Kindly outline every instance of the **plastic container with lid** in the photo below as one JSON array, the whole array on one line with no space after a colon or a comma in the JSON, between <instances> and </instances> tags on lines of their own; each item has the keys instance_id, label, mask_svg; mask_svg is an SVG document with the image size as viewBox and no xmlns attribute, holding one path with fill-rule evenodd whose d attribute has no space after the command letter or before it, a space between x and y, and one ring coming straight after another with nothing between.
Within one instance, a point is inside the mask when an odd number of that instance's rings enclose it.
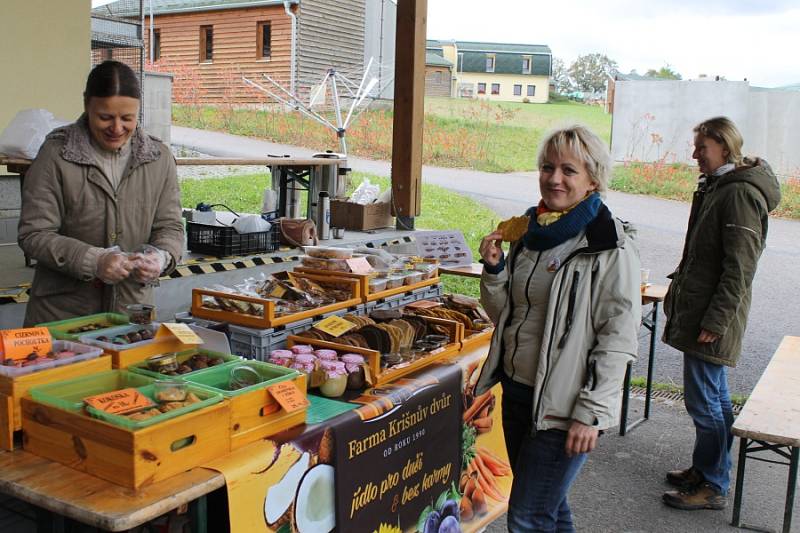
<instances>
[{"instance_id":1,"label":"plastic container with lid","mask_svg":"<svg viewBox=\"0 0 800 533\"><path fill-rule=\"evenodd\" d=\"M353 253L353 249L321 246L304 246L304 252L311 257L327 259L347 259L352 258Z\"/></svg>"},{"instance_id":2,"label":"plastic container with lid","mask_svg":"<svg viewBox=\"0 0 800 533\"><path fill-rule=\"evenodd\" d=\"M421 282L424 278L424 274L421 272L415 270L403 271L404 277L404 285L410 285Z\"/></svg>"},{"instance_id":3,"label":"plastic container with lid","mask_svg":"<svg viewBox=\"0 0 800 533\"><path fill-rule=\"evenodd\" d=\"M158 380L153 384L154 388L154 397L157 402L166 402L185 401L189 390L187 382L176 380Z\"/></svg>"},{"instance_id":4,"label":"plastic container with lid","mask_svg":"<svg viewBox=\"0 0 800 533\"><path fill-rule=\"evenodd\" d=\"M304 267L315 269L339 272L350 272L351 270L347 263L347 259L341 258L322 258L305 255L300 257L301 263Z\"/></svg>"},{"instance_id":5,"label":"plastic container with lid","mask_svg":"<svg viewBox=\"0 0 800 533\"><path fill-rule=\"evenodd\" d=\"M414 270L418 272L422 273L422 280L432 279L435 275L437 273L438 265L431 263L427 263L423 262L414 264Z\"/></svg>"},{"instance_id":6,"label":"plastic container with lid","mask_svg":"<svg viewBox=\"0 0 800 533\"><path fill-rule=\"evenodd\" d=\"M154 342L153 337L159 326L156 322L149 325L143 325L133 324L126 326L122 326L84 335L80 337L80 342L102 348L108 350L118 351L131 349ZM120 343L113 342L115 338L130 334L134 332L139 332L146 329L149 333L150 337L136 342Z\"/></svg>"},{"instance_id":7,"label":"plastic container with lid","mask_svg":"<svg viewBox=\"0 0 800 533\"><path fill-rule=\"evenodd\" d=\"M178 363L176 353L165 353L150 357L146 360L147 368L153 372L162 373L175 372L178 368Z\"/></svg>"},{"instance_id":8,"label":"plastic container with lid","mask_svg":"<svg viewBox=\"0 0 800 533\"><path fill-rule=\"evenodd\" d=\"M392 274L383 279L387 280L386 281L386 290L401 287L404 285L405 276L401 274Z\"/></svg>"},{"instance_id":9,"label":"plastic container with lid","mask_svg":"<svg viewBox=\"0 0 800 533\"><path fill-rule=\"evenodd\" d=\"M126 313L130 322L134 324L144 325L148 325L154 322L156 314L156 309L154 305L144 304L140 304L129 304L125 306Z\"/></svg>"},{"instance_id":10,"label":"plastic container with lid","mask_svg":"<svg viewBox=\"0 0 800 533\"><path fill-rule=\"evenodd\" d=\"M0 375L11 377L16 377L52 368L68 365L82 361L96 358L102 355L103 350L99 348L80 343L63 340L54 340L52 346L53 353L65 351L74 352L73 356L56 359L44 359L40 362L20 367L14 366L0 365Z\"/></svg>"},{"instance_id":11,"label":"plastic container with lid","mask_svg":"<svg viewBox=\"0 0 800 533\"><path fill-rule=\"evenodd\" d=\"M387 278L379 277L370 278L368 282L370 293L374 293L386 290L387 286Z\"/></svg>"}]
</instances>

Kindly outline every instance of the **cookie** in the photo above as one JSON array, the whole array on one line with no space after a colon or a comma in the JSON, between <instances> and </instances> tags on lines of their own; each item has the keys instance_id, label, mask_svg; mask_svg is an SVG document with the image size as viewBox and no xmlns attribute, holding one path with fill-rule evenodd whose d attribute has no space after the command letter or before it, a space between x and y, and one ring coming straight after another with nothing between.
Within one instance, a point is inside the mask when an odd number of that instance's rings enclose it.
<instances>
[{"instance_id":1,"label":"cookie","mask_svg":"<svg viewBox=\"0 0 800 533\"><path fill-rule=\"evenodd\" d=\"M527 232L530 221L530 216L516 216L499 223L498 229L503 235L503 240L509 242L513 242L522 238L525 234Z\"/></svg>"}]
</instances>

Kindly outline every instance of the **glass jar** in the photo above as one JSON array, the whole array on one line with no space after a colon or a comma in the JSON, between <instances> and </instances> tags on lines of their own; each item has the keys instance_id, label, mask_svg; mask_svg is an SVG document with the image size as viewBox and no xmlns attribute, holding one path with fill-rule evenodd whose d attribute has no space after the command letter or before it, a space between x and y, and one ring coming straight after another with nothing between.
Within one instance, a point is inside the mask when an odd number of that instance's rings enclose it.
<instances>
[{"instance_id":1,"label":"glass jar","mask_svg":"<svg viewBox=\"0 0 800 533\"><path fill-rule=\"evenodd\" d=\"M156 401L163 403L168 402L180 402L185 401L188 394L188 384L185 382L174 380L157 380L154 384L154 394Z\"/></svg>"},{"instance_id":2,"label":"glass jar","mask_svg":"<svg viewBox=\"0 0 800 533\"><path fill-rule=\"evenodd\" d=\"M174 353L166 353L150 357L146 361L148 368L152 371L162 373L176 372L179 366L176 354Z\"/></svg>"}]
</instances>

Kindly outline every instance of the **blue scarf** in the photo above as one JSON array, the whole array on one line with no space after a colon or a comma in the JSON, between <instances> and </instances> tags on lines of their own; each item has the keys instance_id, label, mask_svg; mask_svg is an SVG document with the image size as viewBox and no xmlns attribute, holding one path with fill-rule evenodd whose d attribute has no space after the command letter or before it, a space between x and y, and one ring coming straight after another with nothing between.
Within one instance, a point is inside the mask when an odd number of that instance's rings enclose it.
<instances>
[{"instance_id":1,"label":"blue scarf","mask_svg":"<svg viewBox=\"0 0 800 533\"><path fill-rule=\"evenodd\" d=\"M599 193L594 192L557 221L547 226L540 226L536 220L535 206L527 211L531 218L527 232L523 238L523 243L527 249L538 251L548 250L578 235L596 216L602 203Z\"/></svg>"}]
</instances>

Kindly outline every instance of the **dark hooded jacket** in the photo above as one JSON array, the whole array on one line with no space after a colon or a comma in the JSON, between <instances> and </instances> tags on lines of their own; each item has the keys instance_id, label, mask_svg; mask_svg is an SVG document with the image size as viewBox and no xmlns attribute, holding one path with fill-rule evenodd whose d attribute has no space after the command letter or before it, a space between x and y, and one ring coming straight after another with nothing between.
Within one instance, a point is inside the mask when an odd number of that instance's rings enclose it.
<instances>
[{"instance_id":1,"label":"dark hooded jacket","mask_svg":"<svg viewBox=\"0 0 800 533\"><path fill-rule=\"evenodd\" d=\"M751 287L760 255L765 247L768 227L768 213L778 206L780 199L780 186L774 174L764 160L745 161L745 165L719 177L708 177L694 194L682 258L677 270L671 275L672 281L665 300L664 308L667 318L662 341L679 350L712 363L735 366L741 354L741 346L751 302ZM703 344L696 342L702 328L721 336L717 341Z\"/></svg>"}]
</instances>

